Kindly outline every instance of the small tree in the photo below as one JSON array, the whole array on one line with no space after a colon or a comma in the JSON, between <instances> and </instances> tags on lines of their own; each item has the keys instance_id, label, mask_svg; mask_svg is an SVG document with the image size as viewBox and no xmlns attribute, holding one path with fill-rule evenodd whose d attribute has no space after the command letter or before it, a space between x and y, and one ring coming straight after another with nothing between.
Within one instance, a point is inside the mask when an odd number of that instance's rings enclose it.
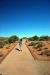
<instances>
[{"instance_id":1,"label":"small tree","mask_svg":"<svg viewBox=\"0 0 50 75\"><path fill-rule=\"evenodd\" d=\"M8 39L9 43L14 43L12 42L18 41L19 38L15 35L12 36Z\"/></svg>"},{"instance_id":2,"label":"small tree","mask_svg":"<svg viewBox=\"0 0 50 75\"><path fill-rule=\"evenodd\" d=\"M35 46L37 44L35 42L31 42L31 44L30 42L28 46Z\"/></svg>"},{"instance_id":3,"label":"small tree","mask_svg":"<svg viewBox=\"0 0 50 75\"><path fill-rule=\"evenodd\" d=\"M39 39L39 37L38 36L34 36L32 37L34 42L35 40L38 41Z\"/></svg>"},{"instance_id":4,"label":"small tree","mask_svg":"<svg viewBox=\"0 0 50 75\"><path fill-rule=\"evenodd\" d=\"M41 36L40 39L40 41L46 41L50 40L49 36Z\"/></svg>"}]
</instances>

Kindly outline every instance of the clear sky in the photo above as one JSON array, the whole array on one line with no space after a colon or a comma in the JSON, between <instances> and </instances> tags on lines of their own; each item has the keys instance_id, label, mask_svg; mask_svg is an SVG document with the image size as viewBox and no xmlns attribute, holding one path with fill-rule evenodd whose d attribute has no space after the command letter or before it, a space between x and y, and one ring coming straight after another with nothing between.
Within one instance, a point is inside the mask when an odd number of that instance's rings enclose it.
<instances>
[{"instance_id":1,"label":"clear sky","mask_svg":"<svg viewBox=\"0 0 50 75\"><path fill-rule=\"evenodd\" d=\"M0 0L0 36L6 36L7 37L8 36L15 35L15 34L19 36L20 37L29 37L35 35L50 35L50 0Z\"/></svg>"}]
</instances>

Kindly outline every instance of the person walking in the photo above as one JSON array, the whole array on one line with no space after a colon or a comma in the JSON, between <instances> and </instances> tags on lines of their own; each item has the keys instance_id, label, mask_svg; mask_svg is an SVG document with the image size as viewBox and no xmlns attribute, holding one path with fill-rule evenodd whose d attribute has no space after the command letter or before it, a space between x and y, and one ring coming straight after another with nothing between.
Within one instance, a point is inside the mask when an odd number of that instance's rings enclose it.
<instances>
[{"instance_id":1,"label":"person walking","mask_svg":"<svg viewBox=\"0 0 50 75\"><path fill-rule=\"evenodd\" d=\"M22 43L22 39L20 39L19 42L19 50L22 51L21 49Z\"/></svg>"}]
</instances>

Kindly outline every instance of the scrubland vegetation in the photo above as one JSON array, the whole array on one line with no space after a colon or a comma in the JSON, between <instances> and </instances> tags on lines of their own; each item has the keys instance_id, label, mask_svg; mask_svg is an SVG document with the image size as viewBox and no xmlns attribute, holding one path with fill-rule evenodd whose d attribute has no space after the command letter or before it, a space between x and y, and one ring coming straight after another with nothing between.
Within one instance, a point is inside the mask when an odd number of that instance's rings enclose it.
<instances>
[{"instance_id":1,"label":"scrubland vegetation","mask_svg":"<svg viewBox=\"0 0 50 75\"><path fill-rule=\"evenodd\" d=\"M50 60L50 36L43 36L37 37L39 36L32 36L34 37L26 38L28 37L24 37L21 39L26 39L26 44L30 51L32 55L36 57L37 59L42 60ZM6 38L1 38L0 41L0 59L3 55L4 57L4 49L7 54L8 51L8 54L11 50L17 43L16 41L20 40L19 39L19 37L15 35L14 35L10 37L9 37L5 39ZM3 41L3 39L4 39L4 40Z\"/></svg>"},{"instance_id":2,"label":"scrubland vegetation","mask_svg":"<svg viewBox=\"0 0 50 75\"><path fill-rule=\"evenodd\" d=\"M14 35L10 37L5 40L1 40L0 38L0 48L2 48L6 45L8 44L8 45L17 41L18 41L19 38L15 35Z\"/></svg>"},{"instance_id":3,"label":"scrubland vegetation","mask_svg":"<svg viewBox=\"0 0 50 75\"><path fill-rule=\"evenodd\" d=\"M15 35L12 36L7 38L7 39L3 37L3 38L0 39L0 63L9 53L17 44L17 42L19 38ZM1 41L1 39L2 39L2 40ZM3 39L4 39L4 40L3 41Z\"/></svg>"},{"instance_id":4,"label":"scrubland vegetation","mask_svg":"<svg viewBox=\"0 0 50 75\"><path fill-rule=\"evenodd\" d=\"M41 37L37 36L34 36L27 39L30 41L46 41L50 40L50 36L39 36Z\"/></svg>"},{"instance_id":5,"label":"scrubland vegetation","mask_svg":"<svg viewBox=\"0 0 50 75\"><path fill-rule=\"evenodd\" d=\"M50 36L43 36L37 37L39 36L34 36L29 38L28 38L26 42L26 44L30 51L34 58L35 57L37 58L35 59L42 60L50 60Z\"/></svg>"}]
</instances>

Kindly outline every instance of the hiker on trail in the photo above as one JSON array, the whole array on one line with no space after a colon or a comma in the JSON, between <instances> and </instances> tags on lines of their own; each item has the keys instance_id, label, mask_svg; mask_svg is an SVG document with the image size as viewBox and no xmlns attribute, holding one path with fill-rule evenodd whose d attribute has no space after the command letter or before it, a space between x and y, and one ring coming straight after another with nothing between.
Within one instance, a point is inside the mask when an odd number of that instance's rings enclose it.
<instances>
[{"instance_id":1,"label":"hiker on trail","mask_svg":"<svg viewBox=\"0 0 50 75\"><path fill-rule=\"evenodd\" d=\"M19 49L21 50L22 43L22 39L20 39L19 42Z\"/></svg>"}]
</instances>

